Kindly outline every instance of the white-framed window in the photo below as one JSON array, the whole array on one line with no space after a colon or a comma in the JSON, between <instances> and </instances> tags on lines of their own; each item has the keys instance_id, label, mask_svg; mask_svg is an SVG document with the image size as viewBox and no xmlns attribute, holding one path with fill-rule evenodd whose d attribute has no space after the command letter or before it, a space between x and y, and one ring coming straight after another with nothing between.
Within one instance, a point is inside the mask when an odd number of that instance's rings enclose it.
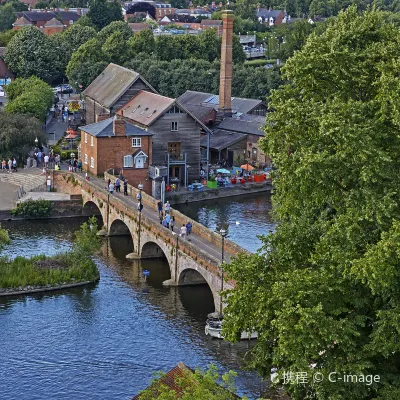
<instances>
[{"instance_id":1,"label":"white-framed window","mask_svg":"<svg viewBox=\"0 0 400 400\"><path fill-rule=\"evenodd\" d=\"M84 154L84 163L87 164L88 164L88 155L86 154Z\"/></svg>"},{"instance_id":2,"label":"white-framed window","mask_svg":"<svg viewBox=\"0 0 400 400\"><path fill-rule=\"evenodd\" d=\"M93 168L94 168L95 161L93 157L91 157L90 160L90 167Z\"/></svg>"},{"instance_id":3,"label":"white-framed window","mask_svg":"<svg viewBox=\"0 0 400 400\"><path fill-rule=\"evenodd\" d=\"M84 142L87 143L88 135L85 131L84 136Z\"/></svg>"},{"instance_id":4,"label":"white-framed window","mask_svg":"<svg viewBox=\"0 0 400 400\"><path fill-rule=\"evenodd\" d=\"M94 145L94 138L95 137L91 136L91 147L95 146Z\"/></svg>"},{"instance_id":5,"label":"white-framed window","mask_svg":"<svg viewBox=\"0 0 400 400\"><path fill-rule=\"evenodd\" d=\"M178 122L176 121L172 121L171 124L171 131L178 131Z\"/></svg>"},{"instance_id":6,"label":"white-framed window","mask_svg":"<svg viewBox=\"0 0 400 400\"><path fill-rule=\"evenodd\" d=\"M124 156L124 168L129 168L133 167L133 157L130 155L126 155L128 156Z\"/></svg>"},{"instance_id":7,"label":"white-framed window","mask_svg":"<svg viewBox=\"0 0 400 400\"><path fill-rule=\"evenodd\" d=\"M162 10L160 8L159 13L159 17L163 16L162 15Z\"/></svg>"},{"instance_id":8,"label":"white-framed window","mask_svg":"<svg viewBox=\"0 0 400 400\"><path fill-rule=\"evenodd\" d=\"M141 138L132 138L132 147L141 147Z\"/></svg>"}]
</instances>

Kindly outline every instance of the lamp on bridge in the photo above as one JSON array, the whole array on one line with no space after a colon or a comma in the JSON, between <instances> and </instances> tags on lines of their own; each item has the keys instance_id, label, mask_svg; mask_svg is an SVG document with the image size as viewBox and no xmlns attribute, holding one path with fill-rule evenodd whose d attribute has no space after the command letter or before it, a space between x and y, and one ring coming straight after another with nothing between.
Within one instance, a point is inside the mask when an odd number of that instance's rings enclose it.
<instances>
[{"instance_id":1,"label":"lamp on bridge","mask_svg":"<svg viewBox=\"0 0 400 400\"><path fill-rule=\"evenodd\" d=\"M38 139L36 135L34 142L35 142L35 146L37 147L38 143Z\"/></svg>"},{"instance_id":2,"label":"lamp on bridge","mask_svg":"<svg viewBox=\"0 0 400 400\"><path fill-rule=\"evenodd\" d=\"M221 294L223 290L224 282L224 271L223 267L224 261L224 241L227 234L226 230L222 228L219 232L221 236L222 241L222 245L221 262L221 280L220 299L220 314L222 314L222 304L223 304L222 300L222 296Z\"/></svg>"}]
</instances>

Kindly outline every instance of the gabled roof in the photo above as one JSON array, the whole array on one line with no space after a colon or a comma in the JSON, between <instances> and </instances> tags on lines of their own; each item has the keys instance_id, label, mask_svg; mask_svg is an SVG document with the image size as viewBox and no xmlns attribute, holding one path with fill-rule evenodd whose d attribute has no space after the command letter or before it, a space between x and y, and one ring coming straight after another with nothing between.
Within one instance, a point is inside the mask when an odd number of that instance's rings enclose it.
<instances>
[{"instance_id":1,"label":"gabled roof","mask_svg":"<svg viewBox=\"0 0 400 400\"><path fill-rule=\"evenodd\" d=\"M263 136L266 134L262 129L266 122L266 116L243 115L239 117L241 118L227 117L221 122L218 127L219 129L256 135Z\"/></svg>"},{"instance_id":2,"label":"gabled roof","mask_svg":"<svg viewBox=\"0 0 400 400\"><path fill-rule=\"evenodd\" d=\"M44 25L46 27L64 27L64 25L59 21L55 18L53 18Z\"/></svg>"},{"instance_id":3,"label":"gabled roof","mask_svg":"<svg viewBox=\"0 0 400 400\"><path fill-rule=\"evenodd\" d=\"M210 93L191 91L186 91L177 99L179 103L186 107L192 105L190 106L195 106L212 107L216 110L218 110L219 102L219 96L214 94ZM255 108L261 104L263 104L263 101L258 99L248 99L244 98L232 97L232 111L235 113L241 113L245 114L251 112Z\"/></svg>"},{"instance_id":4,"label":"gabled roof","mask_svg":"<svg viewBox=\"0 0 400 400\"><path fill-rule=\"evenodd\" d=\"M257 17L268 18L269 18L271 17L276 18L282 14L284 12L281 10L270 10L266 8L261 8L257 9Z\"/></svg>"},{"instance_id":5,"label":"gabled roof","mask_svg":"<svg viewBox=\"0 0 400 400\"><path fill-rule=\"evenodd\" d=\"M140 156L144 156L144 157L148 158L148 155L143 152L143 150L139 149L137 149L132 155L132 156L134 160L138 157Z\"/></svg>"},{"instance_id":6,"label":"gabled roof","mask_svg":"<svg viewBox=\"0 0 400 400\"><path fill-rule=\"evenodd\" d=\"M83 94L88 97L107 108L112 107L131 85L139 78L150 88L155 91L137 72L112 63L110 63L100 75L84 90Z\"/></svg>"},{"instance_id":7,"label":"gabled roof","mask_svg":"<svg viewBox=\"0 0 400 400\"><path fill-rule=\"evenodd\" d=\"M29 26L31 25L31 21L30 23L26 18L22 16L22 17L19 18L11 25L16 26Z\"/></svg>"},{"instance_id":8,"label":"gabled roof","mask_svg":"<svg viewBox=\"0 0 400 400\"><path fill-rule=\"evenodd\" d=\"M138 22L140 23L128 23L133 32L138 32L145 29L150 29L150 25L142 22Z\"/></svg>"},{"instance_id":9,"label":"gabled roof","mask_svg":"<svg viewBox=\"0 0 400 400\"><path fill-rule=\"evenodd\" d=\"M175 100L164 96L144 91L140 91L130 100L116 113L120 115L144 126L149 126L154 122L170 107L174 104Z\"/></svg>"},{"instance_id":10,"label":"gabled roof","mask_svg":"<svg viewBox=\"0 0 400 400\"><path fill-rule=\"evenodd\" d=\"M44 12L28 11L24 11L22 12L18 12L16 13L17 17L22 17L26 18L29 22L48 21L52 20L51 19L56 17L56 14L53 12Z\"/></svg>"},{"instance_id":11,"label":"gabled roof","mask_svg":"<svg viewBox=\"0 0 400 400\"><path fill-rule=\"evenodd\" d=\"M80 127L81 130L93 136L98 137L103 137L116 136L113 129L113 125L114 117L112 117L102 121L84 126ZM152 134L147 131L125 121L125 136L151 136Z\"/></svg>"},{"instance_id":12,"label":"gabled roof","mask_svg":"<svg viewBox=\"0 0 400 400\"><path fill-rule=\"evenodd\" d=\"M226 130L215 129L210 136L210 149L220 151L229 147L247 138L247 135L245 134L234 132L224 131ZM200 147L207 147L207 135L203 135L200 140Z\"/></svg>"}]
</instances>

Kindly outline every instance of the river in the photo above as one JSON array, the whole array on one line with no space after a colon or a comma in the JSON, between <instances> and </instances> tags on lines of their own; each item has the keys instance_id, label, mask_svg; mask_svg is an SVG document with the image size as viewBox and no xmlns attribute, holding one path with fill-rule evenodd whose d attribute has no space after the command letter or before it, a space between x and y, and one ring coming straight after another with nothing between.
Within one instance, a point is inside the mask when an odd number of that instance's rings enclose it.
<instances>
[{"instance_id":1,"label":"river","mask_svg":"<svg viewBox=\"0 0 400 400\"><path fill-rule=\"evenodd\" d=\"M165 288L161 283L170 277L168 265L162 260L126 260L125 255L133 250L131 239L126 237L115 237L104 241L101 254L97 259L101 277L100 283L91 286L46 294L0 300L0 391L2 400L27 399L31 400L52 399L62 400L99 399L129 399L148 385L154 371L171 369L180 361L193 368L214 364L223 372L231 369L238 372L237 386L241 395L257 398L265 391L266 385L256 374L241 370L244 365L243 357L252 344L247 342L232 345L223 341L213 340L204 335L204 325L207 313L213 311L213 298L208 286ZM50 255L70 248L74 232L84 220L75 219L9 222L2 225L10 230L13 241L3 253L11 258L17 255L28 256L42 253ZM256 233L267 233L272 224L264 222L251 222L256 210L264 214L269 210L268 200L263 207L257 196L253 202L245 198L240 208L239 201L223 202L220 210L206 203L198 207L190 207L192 212L197 212L198 219L212 227L220 221L240 221L229 232L231 238L250 250L256 248L249 227L254 225ZM142 268L152 272L146 281L142 275ZM229 217L229 209L235 211L237 216ZM245 234L235 227L242 227Z\"/></svg>"}]
</instances>

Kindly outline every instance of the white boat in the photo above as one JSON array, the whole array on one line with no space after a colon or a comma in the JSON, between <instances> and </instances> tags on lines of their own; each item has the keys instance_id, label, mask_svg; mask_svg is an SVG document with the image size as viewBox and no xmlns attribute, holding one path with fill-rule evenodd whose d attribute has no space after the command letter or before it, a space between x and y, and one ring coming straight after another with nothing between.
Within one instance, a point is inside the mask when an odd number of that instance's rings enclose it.
<instances>
[{"instance_id":1,"label":"white boat","mask_svg":"<svg viewBox=\"0 0 400 400\"><path fill-rule=\"evenodd\" d=\"M218 339L224 339L222 333L222 329L223 317L216 313L208 314L208 318L206 322L205 330L205 334ZM248 340L257 339L258 335L257 332L242 332L241 335L240 340Z\"/></svg>"}]
</instances>

